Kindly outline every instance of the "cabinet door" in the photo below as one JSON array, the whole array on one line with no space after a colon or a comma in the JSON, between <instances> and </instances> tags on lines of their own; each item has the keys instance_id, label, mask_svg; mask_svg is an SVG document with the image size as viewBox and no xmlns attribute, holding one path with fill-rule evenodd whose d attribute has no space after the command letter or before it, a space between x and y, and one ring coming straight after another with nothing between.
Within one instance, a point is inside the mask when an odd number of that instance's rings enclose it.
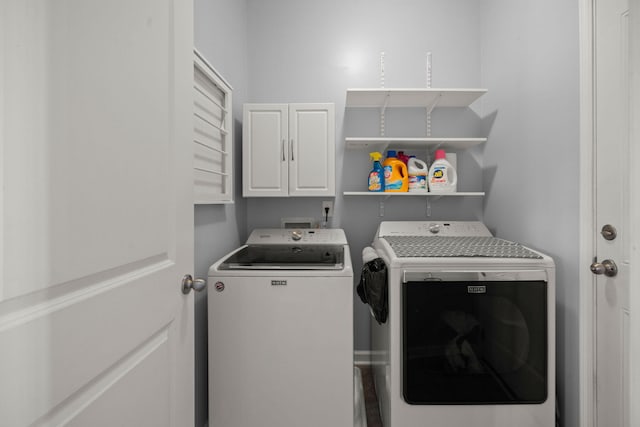
<instances>
[{"instance_id":1,"label":"cabinet door","mask_svg":"<svg viewBox=\"0 0 640 427\"><path fill-rule=\"evenodd\" d=\"M335 109L334 104L289 104L289 196L335 196Z\"/></svg>"},{"instance_id":2,"label":"cabinet door","mask_svg":"<svg viewBox=\"0 0 640 427\"><path fill-rule=\"evenodd\" d=\"M288 158L289 154L288 135L288 104L245 104L243 114L243 197L271 197L288 195Z\"/></svg>"}]
</instances>

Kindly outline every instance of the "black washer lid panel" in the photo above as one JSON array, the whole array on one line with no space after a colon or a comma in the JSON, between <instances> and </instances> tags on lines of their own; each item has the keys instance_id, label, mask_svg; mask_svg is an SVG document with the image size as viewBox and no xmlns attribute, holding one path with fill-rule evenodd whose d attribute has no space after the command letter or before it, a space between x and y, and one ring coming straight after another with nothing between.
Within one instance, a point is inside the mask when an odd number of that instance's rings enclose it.
<instances>
[{"instance_id":1,"label":"black washer lid panel","mask_svg":"<svg viewBox=\"0 0 640 427\"><path fill-rule=\"evenodd\" d=\"M324 269L339 270L343 268L344 262L344 246L340 245L249 245L231 255L220 265L220 269L227 270L262 269L270 270L275 269Z\"/></svg>"}]
</instances>

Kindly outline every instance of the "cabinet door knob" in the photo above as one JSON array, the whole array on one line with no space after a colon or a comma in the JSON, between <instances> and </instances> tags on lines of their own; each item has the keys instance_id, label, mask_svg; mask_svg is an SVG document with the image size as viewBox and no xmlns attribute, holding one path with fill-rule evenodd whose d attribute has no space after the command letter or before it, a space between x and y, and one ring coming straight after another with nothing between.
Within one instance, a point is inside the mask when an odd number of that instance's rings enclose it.
<instances>
[{"instance_id":1,"label":"cabinet door knob","mask_svg":"<svg viewBox=\"0 0 640 427\"><path fill-rule=\"evenodd\" d=\"M293 137L290 141L291 160L294 161L295 159L294 160L294 155L293 144L294 142Z\"/></svg>"}]
</instances>

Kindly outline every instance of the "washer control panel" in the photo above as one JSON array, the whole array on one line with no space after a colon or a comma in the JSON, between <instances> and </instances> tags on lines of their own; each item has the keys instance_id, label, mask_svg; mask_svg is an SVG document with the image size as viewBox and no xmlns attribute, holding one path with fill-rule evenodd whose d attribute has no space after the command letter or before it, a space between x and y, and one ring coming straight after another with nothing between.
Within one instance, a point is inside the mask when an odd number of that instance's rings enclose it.
<instances>
[{"instance_id":1,"label":"washer control panel","mask_svg":"<svg viewBox=\"0 0 640 427\"><path fill-rule=\"evenodd\" d=\"M346 235L342 229L256 229L250 235L246 243L249 244L289 244L293 243L298 244L330 244L347 245Z\"/></svg>"},{"instance_id":2,"label":"washer control panel","mask_svg":"<svg viewBox=\"0 0 640 427\"><path fill-rule=\"evenodd\" d=\"M488 229L482 222L476 221L385 221L380 223L377 235L378 237L391 236L493 236Z\"/></svg>"}]
</instances>

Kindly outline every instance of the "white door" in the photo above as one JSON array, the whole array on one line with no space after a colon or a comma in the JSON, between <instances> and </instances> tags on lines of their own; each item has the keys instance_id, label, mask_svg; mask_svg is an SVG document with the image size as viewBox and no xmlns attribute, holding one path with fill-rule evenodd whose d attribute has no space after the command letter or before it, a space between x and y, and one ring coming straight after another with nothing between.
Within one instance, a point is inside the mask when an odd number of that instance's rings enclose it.
<instances>
[{"instance_id":1,"label":"white door","mask_svg":"<svg viewBox=\"0 0 640 427\"><path fill-rule=\"evenodd\" d=\"M294 196L335 196L335 112L334 104L289 104L289 142L290 146L289 177L289 195Z\"/></svg>"},{"instance_id":2,"label":"white door","mask_svg":"<svg viewBox=\"0 0 640 427\"><path fill-rule=\"evenodd\" d=\"M193 236L191 155L192 7L189 1L125 0L1 0L0 5L0 237L0 426L193 426L193 296L180 293L180 278L193 268Z\"/></svg>"},{"instance_id":3,"label":"white door","mask_svg":"<svg viewBox=\"0 0 640 427\"><path fill-rule=\"evenodd\" d=\"M272 197L285 196L289 194L288 184L289 180L288 171L289 154L288 109L288 104L245 104L243 114L243 197Z\"/></svg>"},{"instance_id":4,"label":"white door","mask_svg":"<svg viewBox=\"0 0 640 427\"><path fill-rule=\"evenodd\" d=\"M595 150L594 237L595 247L593 271L597 274L595 284L595 350L594 366L596 374L595 381L595 425L599 427L627 427L631 425L629 416L630 342L631 311L630 300L630 276L632 241L632 232L630 218L631 207L630 202L633 189L630 177L631 164L630 65L630 21L629 0L596 0L595 4L594 47L595 66L594 73L594 134Z\"/></svg>"}]
</instances>

